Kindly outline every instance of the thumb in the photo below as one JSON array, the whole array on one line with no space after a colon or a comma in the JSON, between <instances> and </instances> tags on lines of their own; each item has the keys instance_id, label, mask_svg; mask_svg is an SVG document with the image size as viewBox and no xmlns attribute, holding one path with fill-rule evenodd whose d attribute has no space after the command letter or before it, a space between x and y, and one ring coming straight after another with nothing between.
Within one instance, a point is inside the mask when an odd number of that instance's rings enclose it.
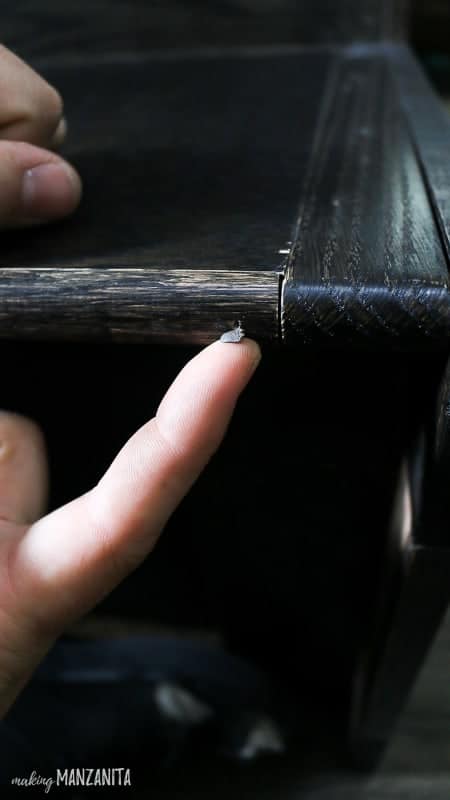
<instances>
[{"instance_id":1,"label":"thumb","mask_svg":"<svg viewBox=\"0 0 450 800\"><path fill-rule=\"evenodd\" d=\"M32 523L44 513L47 504L48 484L48 470L45 443L42 432L32 420L17 414L0 409L0 522L19 526ZM0 527L0 539L2 535Z\"/></svg>"},{"instance_id":2,"label":"thumb","mask_svg":"<svg viewBox=\"0 0 450 800\"><path fill-rule=\"evenodd\" d=\"M48 222L64 217L74 211L80 201L81 193L81 181L75 170L56 154L24 142L0 141L0 228L18 227Z\"/></svg>"}]
</instances>

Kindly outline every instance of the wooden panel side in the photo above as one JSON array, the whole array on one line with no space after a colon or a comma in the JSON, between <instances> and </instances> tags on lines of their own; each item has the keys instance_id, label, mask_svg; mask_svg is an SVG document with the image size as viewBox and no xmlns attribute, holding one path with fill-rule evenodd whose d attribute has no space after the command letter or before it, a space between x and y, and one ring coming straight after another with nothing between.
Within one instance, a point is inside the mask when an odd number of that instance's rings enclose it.
<instances>
[{"instance_id":1,"label":"wooden panel side","mask_svg":"<svg viewBox=\"0 0 450 800\"><path fill-rule=\"evenodd\" d=\"M416 347L424 343L435 347L446 342L450 323L447 264L424 180L409 133L387 54L390 49L355 47L343 54L330 81L328 95L317 137L309 178L302 200L294 245L290 257L283 292L282 328L285 341L310 343Z\"/></svg>"}]
</instances>

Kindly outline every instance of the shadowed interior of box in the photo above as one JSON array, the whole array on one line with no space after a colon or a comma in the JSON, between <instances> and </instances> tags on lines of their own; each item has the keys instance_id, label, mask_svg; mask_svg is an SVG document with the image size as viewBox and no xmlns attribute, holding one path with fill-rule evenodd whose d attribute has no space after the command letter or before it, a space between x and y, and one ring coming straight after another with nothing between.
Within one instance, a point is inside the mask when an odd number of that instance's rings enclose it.
<instances>
[{"instance_id":1,"label":"shadowed interior of box","mask_svg":"<svg viewBox=\"0 0 450 800\"><path fill-rule=\"evenodd\" d=\"M98 613L180 630L198 629L219 635L229 648L264 667L316 709L345 720L355 662L368 635L401 455L413 438L432 400L437 363L431 356L413 361L404 355L347 354L344 360L330 354L267 351L257 374L240 401L223 446L174 515L150 558L103 603ZM15 381L3 390L3 406L31 416L41 424L48 440L52 480L52 507L91 488L129 435L154 413L164 391L194 349L115 345L7 345L2 348L4 374L14 370Z\"/></svg>"}]
</instances>

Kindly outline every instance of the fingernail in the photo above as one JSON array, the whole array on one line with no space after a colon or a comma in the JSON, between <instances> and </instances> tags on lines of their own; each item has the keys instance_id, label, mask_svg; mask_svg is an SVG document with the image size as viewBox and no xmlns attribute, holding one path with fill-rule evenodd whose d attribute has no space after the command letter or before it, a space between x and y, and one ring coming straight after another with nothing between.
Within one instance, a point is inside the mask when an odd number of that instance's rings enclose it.
<instances>
[{"instance_id":1,"label":"fingernail","mask_svg":"<svg viewBox=\"0 0 450 800\"><path fill-rule=\"evenodd\" d=\"M68 129L67 121L65 117L62 117L59 122L51 141L51 147L56 148L60 147L66 138Z\"/></svg>"},{"instance_id":2,"label":"fingernail","mask_svg":"<svg viewBox=\"0 0 450 800\"><path fill-rule=\"evenodd\" d=\"M81 182L76 172L65 161L57 161L39 165L25 172L22 185L22 191L23 209L26 214L34 218L46 219L61 217L73 211L79 201L81 193Z\"/></svg>"}]
</instances>

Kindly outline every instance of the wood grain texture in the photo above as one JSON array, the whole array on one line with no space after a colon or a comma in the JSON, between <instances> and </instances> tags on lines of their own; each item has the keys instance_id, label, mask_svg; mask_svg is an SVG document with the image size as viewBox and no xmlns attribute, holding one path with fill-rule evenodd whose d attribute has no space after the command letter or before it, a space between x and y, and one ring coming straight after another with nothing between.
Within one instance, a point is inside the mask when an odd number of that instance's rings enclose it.
<instances>
[{"instance_id":1,"label":"wood grain texture","mask_svg":"<svg viewBox=\"0 0 450 800\"><path fill-rule=\"evenodd\" d=\"M339 2L300 0L187 0L91 0L65 0L64 4L57 0L25 0L19 6L5 7L2 12L2 40L25 57L33 59L45 55L83 57L121 51L146 53L150 50L172 47L230 46L267 43L340 43L359 39L368 41L402 36L405 30L406 0L343 0Z\"/></svg>"},{"instance_id":2,"label":"wood grain texture","mask_svg":"<svg viewBox=\"0 0 450 800\"><path fill-rule=\"evenodd\" d=\"M306 107L312 90L320 97L328 62L327 54L234 55L229 57L197 54L180 57L130 59L48 69L45 73L64 93L72 134L64 154L77 165L84 179L84 199L76 215L61 224L3 234L0 261L0 336L16 337L202 343L211 341L241 319L248 334L265 341L278 339L279 274L286 257L301 181L306 169L320 103L311 103L306 113L299 108L293 121L292 105L300 100ZM292 74L311 67L313 80L299 85Z\"/></svg>"},{"instance_id":3,"label":"wood grain texture","mask_svg":"<svg viewBox=\"0 0 450 800\"><path fill-rule=\"evenodd\" d=\"M256 339L278 337L278 285L283 253L300 202L298 233L284 288L283 340L290 345L347 346L345 358L302 356L285 348L267 373L260 372L240 405L224 449L172 520L148 571L134 576L128 591L138 610L220 625L233 645L298 687L317 715L320 702L331 719L339 706L340 737L344 740L343 712L355 657L370 622L384 541L386 517L398 463L430 404L439 363L418 354L420 347L447 348L449 319L447 267L420 147L396 77L396 57L389 46L336 48L330 44L354 35L370 39L392 35L392 4L385 3L387 26L369 12L382 7L370 1L340 3L340 28L334 16L338 4L327 3L329 14L310 18L327 47L316 51L169 53L148 57L152 41L169 48L180 35L185 48L202 41L212 17L199 2L192 17L167 7L174 30L153 26L152 8L142 3L90 4L89 30L82 5L28 4L22 21L14 9L4 14L6 41L30 56L63 90L73 114L73 139L66 152L83 169L88 200L73 221L41 231L3 235L0 265L0 337L52 339L56 350L44 376L44 347L30 363L31 346L12 348L9 361L19 378L9 390L18 402L38 406L53 433L51 453L59 453L58 489L77 447L82 482L94 477L94 465L86 464L86 441L99 442L103 420L107 464L118 427L150 412L144 376L150 360L147 348L140 350L137 368L128 372L129 352L119 358L117 340L206 344L239 319ZM435 627L446 590L444 562L433 555L415 563L396 609L397 615L374 686L376 719L365 719L372 740L384 736ZM236 794L245 785L262 797L286 796L395 798L448 795L448 779L377 777L362 781L345 772L332 775L339 758L330 755L330 774L301 777L298 752L282 782L271 766L260 779L236 777ZM279 16L250 15L233 30L234 43L255 44L277 36ZM154 399L182 357L163 349L153 354ZM57 340L113 340L110 351L66 350ZM217 13L209 42L226 46L232 35ZM110 382L101 387L101 362L109 358ZM206 764L197 780L210 788L212 765ZM398 672L411 637L415 656ZM247 481L228 480L237 463ZM411 73L414 92L428 92ZM412 351L404 357L387 352L398 347ZM353 353L361 345L384 353ZM220 789L229 796L228 768ZM126 607L123 594L108 601ZM283 36L293 37L296 28L286 25ZM285 415L295 399L295 416ZM262 437L260 420L270 420Z\"/></svg>"},{"instance_id":4,"label":"wood grain texture","mask_svg":"<svg viewBox=\"0 0 450 800\"><path fill-rule=\"evenodd\" d=\"M394 67L390 55L391 48L371 48L354 46L337 59L331 74L304 193L302 197L295 241L288 265L283 293L282 328L285 341L359 346L370 341L378 346L446 346L450 323L450 309L447 265L428 196L428 188L423 179L392 75Z\"/></svg>"},{"instance_id":5,"label":"wood grain texture","mask_svg":"<svg viewBox=\"0 0 450 800\"><path fill-rule=\"evenodd\" d=\"M185 271L181 270L163 271L139 269L67 269L62 270L52 269L12 269L0 271L0 337L12 339L30 338L35 339L75 340L86 339L138 341L149 340L161 343L175 343L208 344L240 320L248 335L263 340L278 339L279 276L274 272Z\"/></svg>"},{"instance_id":6,"label":"wood grain texture","mask_svg":"<svg viewBox=\"0 0 450 800\"><path fill-rule=\"evenodd\" d=\"M450 261L450 117L447 110L437 96L424 74L419 64L407 47L398 47L391 50L392 69L397 88L400 103L404 111L423 176L439 228L447 257Z\"/></svg>"},{"instance_id":7,"label":"wood grain texture","mask_svg":"<svg viewBox=\"0 0 450 800\"><path fill-rule=\"evenodd\" d=\"M116 50L85 58L80 54L41 53L45 76L63 90L73 133L65 154L78 166L85 182L85 196L78 214L60 225L3 235L0 268L55 268L55 285L60 285L59 269L89 268L92 280L101 282L106 268L202 271L208 296L209 271L229 270L232 305L234 271L254 272L255 296L259 293L257 270L282 272L294 236L281 297L281 338L288 345L368 347L410 349L447 347L450 318L447 264L430 197L440 184L419 153L406 106L408 93L400 83L402 66L414 91L423 99L423 112L437 102L409 65L411 58L402 46L364 43L347 47L268 51L165 50L157 54ZM133 312L127 323L125 310L116 336L151 338L157 328L136 327ZM180 321L176 340L180 342L183 312L186 316L185 341L191 343L189 301L183 311L179 293L174 301ZM123 308L133 309L139 302L122 292ZM46 327L46 297L41 293L42 321ZM104 323L90 326L90 336L100 335ZM449 137L439 135L444 147ZM15 325L26 332L28 324Z\"/></svg>"}]
</instances>

